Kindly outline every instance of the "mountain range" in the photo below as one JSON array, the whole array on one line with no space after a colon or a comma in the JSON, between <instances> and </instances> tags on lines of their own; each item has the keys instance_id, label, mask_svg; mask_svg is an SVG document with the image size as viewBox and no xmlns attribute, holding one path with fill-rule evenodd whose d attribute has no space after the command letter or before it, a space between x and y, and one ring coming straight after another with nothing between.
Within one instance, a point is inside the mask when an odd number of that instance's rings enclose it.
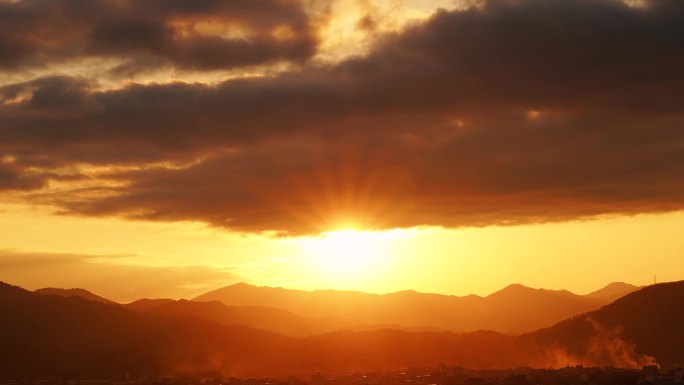
<instances>
[{"instance_id":1,"label":"mountain range","mask_svg":"<svg viewBox=\"0 0 684 385\"><path fill-rule=\"evenodd\" d=\"M613 283L601 289L586 295L578 295L565 290L532 289L516 283L485 297L471 295L463 297L405 291L381 295L352 291L321 290L307 291L255 286L244 283L238 283L198 296L192 300L144 299L125 305L129 308L143 312L176 317L191 316L227 325L238 324L271 331L291 336L308 336L340 330L375 330L388 328L409 331L443 331L464 332L487 330L515 334L533 331L577 314L597 309L619 297L639 288L625 283ZM38 289L40 294L73 295L101 302L109 301L82 289Z\"/></svg>"},{"instance_id":2,"label":"mountain range","mask_svg":"<svg viewBox=\"0 0 684 385\"><path fill-rule=\"evenodd\" d=\"M299 316L289 311L273 308L254 306L229 306L217 301L205 302L183 300L159 299L142 299L126 305L125 307L139 312L179 318L192 317L207 320L226 325L245 325L254 328L266 330L290 336L308 336L322 333L331 330L332 324L321 321Z\"/></svg>"},{"instance_id":3,"label":"mountain range","mask_svg":"<svg viewBox=\"0 0 684 385\"><path fill-rule=\"evenodd\" d=\"M69 297L39 294L6 284L0 284L0 357L0 378L16 378L24 376L87 374L94 376L122 377L125 373L195 373L213 370L228 374L269 375L321 372L341 372L435 365L441 363L478 368L500 368L524 366L555 367L576 364L634 367L654 363L672 366L684 363L684 352L680 348L684 340L684 308L684 281L645 287L595 311L575 316L546 328L517 336L490 331L459 333L444 331L412 331L389 329L363 330L344 330L303 337L294 337L241 325L228 325L192 316L149 310L177 303L187 305L190 301L145 301L127 305L107 304L73 296ZM189 306L236 309L221 304L196 302ZM267 315L277 317L288 312L274 313L269 308Z\"/></svg>"},{"instance_id":4,"label":"mountain range","mask_svg":"<svg viewBox=\"0 0 684 385\"><path fill-rule=\"evenodd\" d=\"M303 291L280 288L261 287L240 283L206 293L195 298L194 301L216 301L233 306L258 306L278 308L309 318L334 320L332 330L344 326L349 329L361 325L398 325L426 330L430 328L458 332L486 330L517 334L536 330L577 314L597 309L628 293L638 289L637 286L616 282L588 295L578 295L565 290L554 290L534 289L516 283L485 297L470 295L464 297L404 291L382 295L350 291L321 290L317 291ZM325 330L332 327L318 326Z\"/></svg>"}]
</instances>

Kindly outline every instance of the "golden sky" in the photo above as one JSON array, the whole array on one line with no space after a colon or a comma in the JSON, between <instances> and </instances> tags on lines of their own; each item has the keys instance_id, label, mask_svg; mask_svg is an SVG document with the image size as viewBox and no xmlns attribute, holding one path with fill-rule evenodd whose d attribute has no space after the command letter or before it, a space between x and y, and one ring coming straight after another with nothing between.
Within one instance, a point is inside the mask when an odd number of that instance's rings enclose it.
<instances>
[{"instance_id":1,"label":"golden sky","mask_svg":"<svg viewBox=\"0 0 684 385\"><path fill-rule=\"evenodd\" d=\"M67 0L55 0L50 7L34 0L0 1L0 101L0 280L34 289L47 286L83 287L116 300L128 301L141 297L190 297L237 281L310 290L328 288L384 293L406 289L461 295L491 293L511 283L586 293L616 280L640 284L684 278L684 181L681 93L683 56L671 28L682 7L671 2L606 0L580 1L317 0L194 2L192 6L171 2L97 0L78 10Z\"/></svg>"},{"instance_id":2,"label":"golden sky","mask_svg":"<svg viewBox=\"0 0 684 385\"><path fill-rule=\"evenodd\" d=\"M16 205L4 206L0 221L3 279L33 289L44 287L85 287L119 301L130 301L142 297L191 297L212 289L240 281L260 285L312 290L324 288L344 289L383 293L408 289L458 295L487 295L511 283L520 283L533 287L570 290L577 293L588 293L610 282L625 281L640 285L651 283L655 273L659 281L679 280L684 275L682 230L684 214L647 215L550 224L453 230L421 228L375 232L340 232L314 237L276 239L258 235L238 235L197 223L163 223L51 215L47 212Z\"/></svg>"}]
</instances>

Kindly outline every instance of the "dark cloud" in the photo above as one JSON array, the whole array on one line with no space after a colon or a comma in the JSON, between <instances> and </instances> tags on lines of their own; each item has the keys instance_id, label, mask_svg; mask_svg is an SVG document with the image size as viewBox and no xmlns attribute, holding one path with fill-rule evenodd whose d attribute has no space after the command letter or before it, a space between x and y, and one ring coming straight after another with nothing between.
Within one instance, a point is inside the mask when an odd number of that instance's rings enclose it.
<instances>
[{"instance_id":1,"label":"dark cloud","mask_svg":"<svg viewBox=\"0 0 684 385\"><path fill-rule=\"evenodd\" d=\"M675 121L665 121L646 134L638 129L644 124L653 124L652 120L633 122L625 120L587 121L585 116L544 117L533 123L523 114L508 116L502 128L499 118L459 130L446 126L434 129L433 137L415 137L399 135L346 134L340 143L338 138L309 139L301 144L271 145L242 153L223 155L180 170L160 168L120 174L116 177L133 182L104 200L64 201L61 205L71 211L92 215L122 214L133 218L157 220L199 220L240 231L276 230L296 234L324 231L344 225L354 224L369 228L384 228L432 225L451 227L501 225L570 220L601 215L658 212L680 209L684 203L684 186L679 176L684 174L681 133L668 127Z\"/></svg>"},{"instance_id":2,"label":"dark cloud","mask_svg":"<svg viewBox=\"0 0 684 385\"><path fill-rule=\"evenodd\" d=\"M0 163L0 191L7 190L18 190L37 189L45 186L46 180L44 177L31 175L20 167L18 167L12 164Z\"/></svg>"},{"instance_id":3,"label":"dark cloud","mask_svg":"<svg viewBox=\"0 0 684 385\"><path fill-rule=\"evenodd\" d=\"M0 93L7 101L25 97L0 108L0 150L12 153L20 164L85 162L103 164L200 161L185 167L161 167L109 175L128 183L105 198L79 199L66 195L51 199L69 212L91 215L117 215L160 220L194 219L241 231L317 232L350 220L374 228L432 225L452 227L560 221L604 215L670 211L684 208L684 102L684 2L667 0L653 0L644 8L630 7L618 0L490 0L484 7L458 11L440 11L424 23L381 38L368 56L326 66L312 66L273 77L227 81L216 86L181 84L133 85L116 91L93 91L83 79L49 78L5 87Z\"/></svg>"},{"instance_id":4,"label":"dark cloud","mask_svg":"<svg viewBox=\"0 0 684 385\"><path fill-rule=\"evenodd\" d=\"M4 31L0 39L0 69L15 70L24 67L37 67L56 62L90 56L125 59L127 62L117 69L119 75L137 72L151 66L167 65L198 70L226 69L285 60L303 62L315 52L316 45L315 32L305 11L297 0L234 0L230 1L198 0L189 5L179 1L155 0L150 1L82 0L21 0L14 2L0 2L0 30Z\"/></svg>"}]
</instances>

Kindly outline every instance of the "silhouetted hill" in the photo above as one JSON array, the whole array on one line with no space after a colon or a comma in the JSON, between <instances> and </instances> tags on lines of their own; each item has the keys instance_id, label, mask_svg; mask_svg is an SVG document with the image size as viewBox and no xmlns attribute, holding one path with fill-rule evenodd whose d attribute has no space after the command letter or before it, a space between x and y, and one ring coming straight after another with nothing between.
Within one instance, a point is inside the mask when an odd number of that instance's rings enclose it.
<instances>
[{"instance_id":1,"label":"silhouetted hill","mask_svg":"<svg viewBox=\"0 0 684 385\"><path fill-rule=\"evenodd\" d=\"M320 320L308 319L284 310L271 308L252 306L228 306L218 301L206 302L201 302L182 300L177 301L164 299L156 300L143 299L124 306L135 310L159 315L181 317L194 317L226 325L232 325L236 324L249 326L254 328L267 330L290 336L309 336L325 332L332 331L334 327L331 323Z\"/></svg>"},{"instance_id":2,"label":"silhouetted hill","mask_svg":"<svg viewBox=\"0 0 684 385\"><path fill-rule=\"evenodd\" d=\"M545 346L558 345L566 347L569 354L580 357L585 357L595 363L622 361L626 364L631 362L638 364L649 362L648 356L653 357L660 365L673 366L684 364L684 281L649 286L627 295L596 311L581 315L528 335Z\"/></svg>"},{"instance_id":3,"label":"silhouetted hill","mask_svg":"<svg viewBox=\"0 0 684 385\"><path fill-rule=\"evenodd\" d=\"M381 330L361 332L344 331L303 338L292 338L243 326L225 326L191 317L160 317L129 310L124 307L93 302L77 297L44 296L0 283L0 368L0 378L37 377L52 375L67 377L85 375L96 377L121 378L128 372L135 374L193 373L216 370L229 374L249 375L308 374L316 371L339 372L362 370L396 369L407 366L434 365L439 363L460 364L475 367L506 367L527 364L545 364L533 354L526 354L516 338L492 332L457 334L446 332L421 332L413 333L395 330Z\"/></svg>"},{"instance_id":4,"label":"silhouetted hill","mask_svg":"<svg viewBox=\"0 0 684 385\"><path fill-rule=\"evenodd\" d=\"M176 302L175 300L171 299L148 299L146 298L137 300L128 304L122 305L130 309L142 312L148 312L153 311L157 308Z\"/></svg>"},{"instance_id":5,"label":"silhouetted hill","mask_svg":"<svg viewBox=\"0 0 684 385\"><path fill-rule=\"evenodd\" d=\"M0 302L13 301L20 301L31 297L31 293L18 286L8 284L0 281Z\"/></svg>"},{"instance_id":6,"label":"silhouetted hill","mask_svg":"<svg viewBox=\"0 0 684 385\"><path fill-rule=\"evenodd\" d=\"M605 302L601 299L592 299L577 295L566 290L556 290L534 289L518 284L512 284L501 290L490 295L485 298L486 302L499 310L499 317L506 319L509 331L534 330L554 323L574 315L599 308Z\"/></svg>"},{"instance_id":7,"label":"silhouetted hill","mask_svg":"<svg viewBox=\"0 0 684 385\"><path fill-rule=\"evenodd\" d=\"M78 288L65 289L59 288L43 288L35 290L36 293L44 295L54 295L64 297L73 297L71 296L80 297L91 301L111 304L116 304L116 302L110 300L92 293L84 289Z\"/></svg>"},{"instance_id":8,"label":"silhouetted hill","mask_svg":"<svg viewBox=\"0 0 684 385\"><path fill-rule=\"evenodd\" d=\"M613 282L605 287L593 292L586 295L586 297L595 298L602 298L607 300L611 302L617 299L640 289L640 287L633 285L621 282Z\"/></svg>"},{"instance_id":9,"label":"silhouetted hill","mask_svg":"<svg viewBox=\"0 0 684 385\"><path fill-rule=\"evenodd\" d=\"M277 362L273 363L262 354L264 350L280 353L288 346L287 338L276 334L240 326L224 326L191 318L181 319L144 315L118 306L89 301L82 298L40 295L0 282L0 358L0 378L16 378L30 376L65 375L90 375L104 377L122 377L127 373L170 373L197 372L220 368L227 371L236 370L254 365L261 360L271 370L277 370Z\"/></svg>"},{"instance_id":10,"label":"silhouetted hill","mask_svg":"<svg viewBox=\"0 0 684 385\"><path fill-rule=\"evenodd\" d=\"M473 295L462 297L404 291L383 295L379 295L350 291L321 290L312 292L268 287L260 287L240 283L203 294L193 300L198 301L220 301L226 305L241 306L247 305L280 308L310 318L329 318L370 325L377 324L392 324L412 328L434 328L459 332L482 330L494 330L507 333L519 333L532 331L552 324L574 315L597 309L611 300L601 297L594 298L577 295L569 292L527 288L521 285L512 285L485 298Z\"/></svg>"},{"instance_id":11,"label":"silhouetted hill","mask_svg":"<svg viewBox=\"0 0 684 385\"><path fill-rule=\"evenodd\" d=\"M683 362L684 324L684 282L648 287L625 297L597 311L569 319L549 328L517 337L484 331L461 334L449 332L409 332L396 330L342 331L307 337L295 338L237 325L226 326L192 317L162 316L130 310L122 306L104 304L73 297L45 296L0 283L0 372L0 378L89 375L95 377L123 377L126 372L137 374L194 373L216 370L233 375L274 375L307 374L317 371L336 373L354 370L376 370L444 364L481 368L536 367L556 367L577 363L636 367L651 362L646 355L652 355L659 363L669 365ZM147 309L178 302L156 301L157 305L144 304ZM509 290L496 296L514 294Z\"/></svg>"},{"instance_id":12,"label":"silhouetted hill","mask_svg":"<svg viewBox=\"0 0 684 385\"><path fill-rule=\"evenodd\" d=\"M445 330L431 327L408 327L396 324L358 324L351 320L321 319L306 318L281 309L252 306L229 306L217 301L205 302L195 301L163 299L142 299L123 306L137 311L159 315L181 317L194 317L215 322L226 325L238 324L296 337L310 336L343 330L354 331L371 331L385 329L399 330L413 332L440 332Z\"/></svg>"}]
</instances>

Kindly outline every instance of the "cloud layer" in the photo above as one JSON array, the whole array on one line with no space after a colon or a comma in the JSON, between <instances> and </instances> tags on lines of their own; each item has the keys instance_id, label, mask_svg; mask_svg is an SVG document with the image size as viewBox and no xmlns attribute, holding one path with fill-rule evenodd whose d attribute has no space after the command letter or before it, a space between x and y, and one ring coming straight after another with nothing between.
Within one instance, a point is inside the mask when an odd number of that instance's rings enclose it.
<instances>
[{"instance_id":1,"label":"cloud layer","mask_svg":"<svg viewBox=\"0 0 684 385\"><path fill-rule=\"evenodd\" d=\"M0 69L18 69L24 67L40 67L56 62L87 57L99 57L117 59L124 61L115 71L124 74L165 65L195 69L221 69L274 62L281 60L304 61L314 53L316 42L310 20L297 0L235 0L231 1L201 0L189 2L178 0L123 1L113 0L22 0L0 2L0 28L3 32L0 42Z\"/></svg>"},{"instance_id":2,"label":"cloud layer","mask_svg":"<svg viewBox=\"0 0 684 385\"><path fill-rule=\"evenodd\" d=\"M90 215L116 215L155 220L199 220L239 232L274 231L287 234L314 233L349 224L377 229L428 225L450 227L498 225L560 221L605 215L661 212L684 209L684 78L684 3L676 0L653 0L638 8L616 0L489 0L484 6L455 11L439 11L425 22L380 38L369 54L334 64L304 64L301 68L273 76L232 80L213 85L194 83L136 84L113 90L100 90L92 79L52 76L0 87L0 151L7 155L0 164L0 189L29 191L29 201L54 204L66 212ZM118 36L92 34L82 55L113 53L137 60L140 50L181 66L232 66L226 58L215 61L149 49L145 32L124 30L123 36L134 36L135 45ZM294 2L245 2L249 28L273 31L275 26L286 25L295 31L293 39L309 39L305 13L273 11ZM75 165L118 167L97 176L109 182L92 191L39 189ZM161 12L139 11L169 25L181 12L186 19L207 15L206 6L221 14L223 2L201 2L200 9L187 9L171 1L143 3ZM220 53L222 49L174 34L190 52ZM31 55L4 62L8 65L28 65ZM75 183L86 176L73 172L67 175ZM23 7L37 2L32 0L6 7ZM249 54L235 53L225 57L249 58ZM142 3L123 2L133 9ZM274 56L295 60L300 56Z\"/></svg>"}]
</instances>

